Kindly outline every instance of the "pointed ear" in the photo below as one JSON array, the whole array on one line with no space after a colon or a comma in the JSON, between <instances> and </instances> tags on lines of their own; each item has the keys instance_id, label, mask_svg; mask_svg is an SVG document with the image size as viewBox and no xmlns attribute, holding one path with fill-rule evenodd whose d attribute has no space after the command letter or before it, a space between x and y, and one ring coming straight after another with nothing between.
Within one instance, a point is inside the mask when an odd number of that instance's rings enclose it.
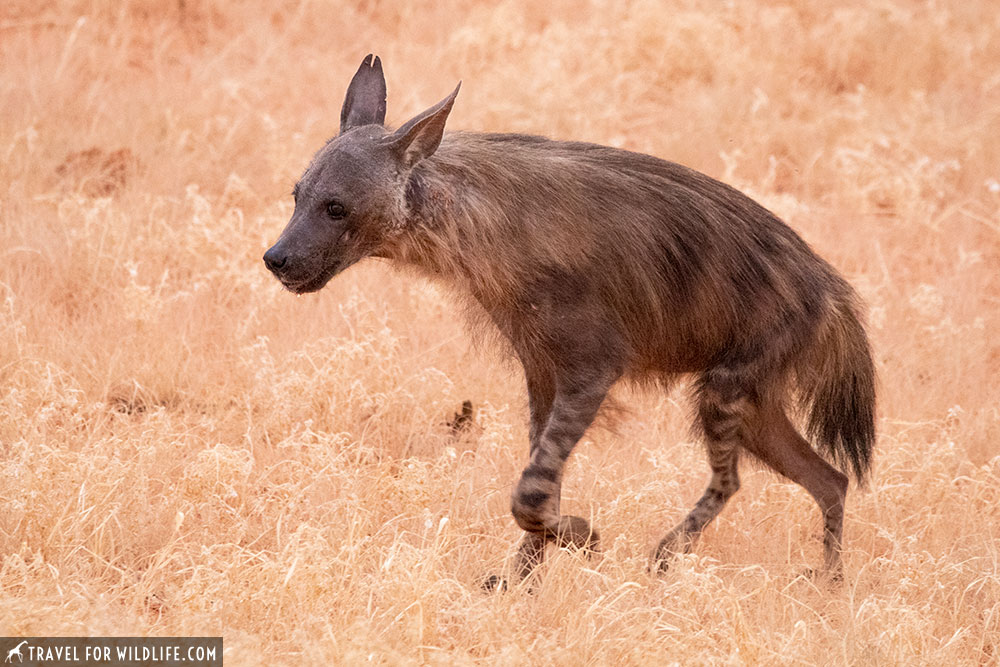
<instances>
[{"instance_id":1,"label":"pointed ear","mask_svg":"<svg viewBox=\"0 0 1000 667\"><path fill-rule=\"evenodd\" d=\"M346 94L341 113L340 132L342 133L354 127L372 124L383 125L386 111L386 86L380 59L370 53L364 60L350 83Z\"/></svg>"},{"instance_id":2,"label":"pointed ear","mask_svg":"<svg viewBox=\"0 0 1000 667\"><path fill-rule=\"evenodd\" d=\"M461 86L461 81L453 92L443 100L411 119L392 134L386 137L381 141L390 146L405 169L433 154L438 147L443 136L445 124Z\"/></svg>"}]
</instances>

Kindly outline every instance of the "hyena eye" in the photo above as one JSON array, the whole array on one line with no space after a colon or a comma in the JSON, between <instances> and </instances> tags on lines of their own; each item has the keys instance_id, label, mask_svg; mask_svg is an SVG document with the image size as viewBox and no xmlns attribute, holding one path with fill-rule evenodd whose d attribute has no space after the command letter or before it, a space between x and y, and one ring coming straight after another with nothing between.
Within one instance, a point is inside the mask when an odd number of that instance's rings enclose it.
<instances>
[{"instance_id":1,"label":"hyena eye","mask_svg":"<svg viewBox=\"0 0 1000 667\"><path fill-rule=\"evenodd\" d=\"M343 219L346 215L346 209L340 202L332 201L326 204L326 212L330 218L336 220Z\"/></svg>"}]
</instances>

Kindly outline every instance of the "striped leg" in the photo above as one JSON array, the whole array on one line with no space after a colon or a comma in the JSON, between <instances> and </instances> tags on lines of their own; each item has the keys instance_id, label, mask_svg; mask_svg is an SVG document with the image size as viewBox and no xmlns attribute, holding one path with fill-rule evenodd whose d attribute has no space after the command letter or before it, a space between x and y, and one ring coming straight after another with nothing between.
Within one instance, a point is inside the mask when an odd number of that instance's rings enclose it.
<instances>
[{"instance_id":1,"label":"striped leg","mask_svg":"<svg viewBox=\"0 0 1000 667\"><path fill-rule=\"evenodd\" d=\"M528 395L530 419L529 429L530 455L533 455L540 445L542 435L549 420L555 393L554 380L551 373L543 369L538 369L528 364L524 364ZM515 575L518 581L526 578L544 559L547 542L543 533L526 531L519 546L515 561Z\"/></svg>"},{"instance_id":2,"label":"striped leg","mask_svg":"<svg viewBox=\"0 0 1000 667\"><path fill-rule=\"evenodd\" d=\"M564 373L556 378L555 391L548 420L532 450L529 464L524 470L512 496L512 513L519 526L528 533L522 546L518 570L520 577L528 574L540 558L533 562L528 559L544 548L544 541L553 541L562 546L596 549L599 542L598 535L583 518L559 514L559 496L564 466L574 446L592 422L609 389L620 376L617 372L596 373L592 369L589 373L577 374Z\"/></svg>"},{"instance_id":3,"label":"striped leg","mask_svg":"<svg viewBox=\"0 0 1000 667\"><path fill-rule=\"evenodd\" d=\"M707 489L687 516L663 538L655 550L652 557L654 569L667 570L669 560L673 555L687 552L691 549L703 530L721 511L727 501L740 487L738 468L739 451L742 435L756 412L749 400L743 395L727 387L716 387L706 383L702 388L699 405L699 417L704 434L712 476Z\"/></svg>"},{"instance_id":4,"label":"striped leg","mask_svg":"<svg viewBox=\"0 0 1000 667\"><path fill-rule=\"evenodd\" d=\"M532 455L538 447L543 433L549 420L555 395L555 380L550 370L538 369L525 365L525 375L528 394L530 420L529 429L530 452Z\"/></svg>"}]
</instances>

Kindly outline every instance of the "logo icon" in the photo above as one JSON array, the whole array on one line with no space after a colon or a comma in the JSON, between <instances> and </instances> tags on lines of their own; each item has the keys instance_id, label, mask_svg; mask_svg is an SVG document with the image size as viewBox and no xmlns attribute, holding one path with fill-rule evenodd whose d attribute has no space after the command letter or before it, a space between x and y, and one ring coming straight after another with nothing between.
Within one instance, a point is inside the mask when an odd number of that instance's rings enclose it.
<instances>
[{"instance_id":1,"label":"logo icon","mask_svg":"<svg viewBox=\"0 0 1000 667\"><path fill-rule=\"evenodd\" d=\"M23 662L23 656L21 652L21 647L28 643L28 640L23 640L13 648L8 651L6 658L4 662L8 663L12 662L12 657L16 655L19 659L20 662Z\"/></svg>"}]
</instances>

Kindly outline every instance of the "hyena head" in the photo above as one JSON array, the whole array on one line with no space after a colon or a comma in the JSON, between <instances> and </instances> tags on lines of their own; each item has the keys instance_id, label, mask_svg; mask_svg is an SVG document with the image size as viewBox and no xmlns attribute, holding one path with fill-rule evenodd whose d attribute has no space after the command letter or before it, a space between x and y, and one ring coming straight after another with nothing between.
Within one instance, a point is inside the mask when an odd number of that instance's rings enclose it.
<instances>
[{"instance_id":1,"label":"hyena head","mask_svg":"<svg viewBox=\"0 0 1000 667\"><path fill-rule=\"evenodd\" d=\"M383 126L386 109L386 86L379 58L368 54L349 85L341 113L340 133L319 150L294 189L295 206L292 216L278 240L263 256L264 263L287 289L298 294L319 290L335 275L365 257L375 255L410 223L406 194L412 169L418 162L434 153L441 141L445 124L459 89L437 104L416 116L392 133Z\"/></svg>"}]
</instances>

